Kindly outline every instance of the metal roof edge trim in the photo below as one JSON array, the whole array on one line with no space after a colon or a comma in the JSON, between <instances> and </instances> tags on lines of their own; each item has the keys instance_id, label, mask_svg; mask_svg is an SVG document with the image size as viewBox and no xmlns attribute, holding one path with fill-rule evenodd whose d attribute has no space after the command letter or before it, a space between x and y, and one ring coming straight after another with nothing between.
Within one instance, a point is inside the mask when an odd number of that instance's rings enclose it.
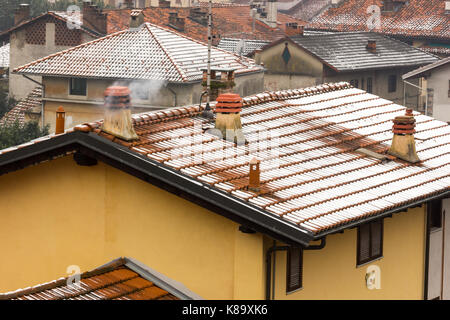
<instances>
[{"instance_id":1,"label":"metal roof edge trim","mask_svg":"<svg viewBox=\"0 0 450 320\"><path fill-rule=\"evenodd\" d=\"M358 226L378 219L383 218L392 214L399 213L408 209L416 206L421 205L429 201L450 196L450 190L446 190L446 191L415 201L387 211L357 220L348 224L342 225L336 228L333 228L320 233L314 234L314 240L318 240L323 237L329 235L343 231L343 230L353 228Z\"/></svg>"},{"instance_id":2,"label":"metal roof edge trim","mask_svg":"<svg viewBox=\"0 0 450 320\"><path fill-rule=\"evenodd\" d=\"M118 168L118 164L124 165L130 169L138 172L148 178L152 178L166 185L181 191L190 196L214 208L207 208L210 210L240 224L246 224L254 230L268 235L281 241L292 244L298 244L307 247L314 237L313 233L293 223L286 221L251 204L235 198L222 191L200 182L173 169L157 162L98 135L92 132L86 133L78 131L73 131L5 153L0 156L0 175L22 169L26 166L20 166L1 172L3 168L16 162L30 160L42 154L57 151L54 155L61 155L73 145L73 150L77 150L83 147L92 151L96 154L110 160L110 162L104 162L125 172L131 174L122 168ZM41 162L36 161L30 165Z\"/></svg>"},{"instance_id":3,"label":"metal roof edge trim","mask_svg":"<svg viewBox=\"0 0 450 320\"><path fill-rule=\"evenodd\" d=\"M128 257L124 257L125 261L124 265L133 271L137 273L143 278L154 283L158 287L167 291L171 294L183 300L204 300L204 299L190 290L181 283L170 278L159 272L136 260L132 258Z\"/></svg>"}]
</instances>

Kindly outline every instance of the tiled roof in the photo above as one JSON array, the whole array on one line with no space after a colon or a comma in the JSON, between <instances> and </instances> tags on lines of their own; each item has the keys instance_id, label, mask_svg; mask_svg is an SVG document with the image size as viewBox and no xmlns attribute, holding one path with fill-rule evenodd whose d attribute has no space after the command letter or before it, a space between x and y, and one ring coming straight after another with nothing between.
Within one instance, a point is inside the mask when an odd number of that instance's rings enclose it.
<instances>
[{"instance_id":1,"label":"tiled roof","mask_svg":"<svg viewBox=\"0 0 450 320\"><path fill-rule=\"evenodd\" d=\"M381 12L381 33L411 37L428 37L450 40L450 15L445 13L445 1L441 0L409 0L396 12ZM368 31L367 23L369 16L366 11L369 6L376 5L382 8L383 0L343 0L341 4L335 8L330 8L314 18L308 26L310 28L343 31Z\"/></svg>"},{"instance_id":2,"label":"tiled roof","mask_svg":"<svg viewBox=\"0 0 450 320\"><path fill-rule=\"evenodd\" d=\"M357 32L341 33L292 37L291 38L294 42L321 59L332 68L339 71L349 71L401 67L423 65L437 61L439 58L435 56L396 40L380 34L367 32ZM376 53L369 52L366 48L369 40L376 40Z\"/></svg>"},{"instance_id":3,"label":"tiled roof","mask_svg":"<svg viewBox=\"0 0 450 320\"><path fill-rule=\"evenodd\" d=\"M254 51L261 48L270 43L269 41L261 40L248 40L244 39L226 38L222 38L219 43L218 48L229 51L235 53L239 55L243 55L245 56Z\"/></svg>"},{"instance_id":4,"label":"tiled roof","mask_svg":"<svg viewBox=\"0 0 450 320\"><path fill-rule=\"evenodd\" d=\"M222 5L217 4L212 8L213 16L212 34L218 36L226 38L241 38L256 39L272 41L284 36L285 24L289 22L296 22L300 25L305 25L306 22L281 13L278 14L278 28L274 29L259 21L256 21L254 31L252 20L250 16L250 5L244 5L229 4ZM206 42L207 40L207 26L188 18L190 10L189 8L168 8L153 7L143 9L144 17L144 21L165 27L169 25L169 12L177 12L179 18L185 18L185 27L182 33L192 38ZM116 9L112 10L103 10L108 14L107 19L108 34L128 28L130 13L130 9Z\"/></svg>"},{"instance_id":5,"label":"tiled roof","mask_svg":"<svg viewBox=\"0 0 450 320\"><path fill-rule=\"evenodd\" d=\"M9 68L9 61L10 49L10 45L9 43L1 47L0 48L0 68Z\"/></svg>"},{"instance_id":6,"label":"tiled roof","mask_svg":"<svg viewBox=\"0 0 450 320\"><path fill-rule=\"evenodd\" d=\"M0 121L0 123L5 123L11 124L17 121L22 125L24 124L25 120L25 113L30 110L36 107L40 107L42 104L42 91L41 87L37 87L25 98L22 100L14 107L7 113L4 116Z\"/></svg>"},{"instance_id":7,"label":"tiled roof","mask_svg":"<svg viewBox=\"0 0 450 320\"><path fill-rule=\"evenodd\" d=\"M100 131L101 121L77 126L66 133L76 131L93 133L126 147L140 155L144 161L156 162L196 181L206 192L213 187L226 193L230 197L256 207L260 216L269 215L281 223L289 223L300 231L306 231L320 237L329 232L387 212L393 212L450 191L450 125L414 111L416 126L416 149L421 162L417 164L411 164L386 154L393 138L392 127L394 117L405 115L405 107L351 86L347 83L336 83L301 89L272 92L267 92L244 98L241 120L248 145L236 145L209 133L204 130L214 124L200 116L203 107L195 106L169 109L155 112L133 115L133 123L140 140L133 142L126 142ZM255 156L261 161L261 190L257 192L248 189L249 163ZM55 135L38 139L23 146L17 146L0 151L0 160L9 153L49 139ZM361 148L384 155L385 159L370 156L367 152L361 152Z\"/></svg>"},{"instance_id":8,"label":"tiled roof","mask_svg":"<svg viewBox=\"0 0 450 320\"><path fill-rule=\"evenodd\" d=\"M331 0L301 0L299 1L292 1L293 6L286 6L286 9L284 6L278 7L285 13L303 20L309 21L319 14L331 4Z\"/></svg>"},{"instance_id":9,"label":"tiled roof","mask_svg":"<svg viewBox=\"0 0 450 320\"><path fill-rule=\"evenodd\" d=\"M23 27L29 24L45 18L50 17L58 19L66 23L68 22L68 17L67 13L63 12L58 12L50 11L40 15L24 21L0 33L0 40L2 39L9 38L10 34L14 31ZM93 37L97 37L101 35L99 33L84 26L80 24L80 30L92 36ZM76 25L76 19L69 20ZM82 18L82 15L79 16Z\"/></svg>"},{"instance_id":10,"label":"tiled roof","mask_svg":"<svg viewBox=\"0 0 450 320\"><path fill-rule=\"evenodd\" d=\"M147 23L136 30L132 29L121 31L107 36L49 56L15 69L14 72L34 75L73 76L92 78L123 79L143 79L162 80L172 82L188 82L202 79L202 73L201 69L206 67L207 59L207 45L184 36L171 30ZM224 68L235 68L237 73L241 73L264 70L261 66L256 65L253 60L230 53L213 47L211 55L211 63L213 67Z\"/></svg>"},{"instance_id":11,"label":"tiled roof","mask_svg":"<svg viewBox=\"0 0 450 320\"><path fill-rule=\"evenodd\" d=\"M80 274L80 282L74 282L75 279L63 278L43 284L3 294L0 294L0 300L168 300L191 299L199 299L199 297L188 290L182 285L149 268L135 260L130 258L119 258L99 268Z\"/></svg>"},{"instance_id":12,"label":"tiled roof","mask_svg":"<svg viewBox=\"0 0 450 320\"><path fill-rule=\"evenodd\" d=\"M450 64L450 57L448 57L443 59L427 65L421 67L411 71L406 74L405 74L401 77L404 79L406 79L417 76L424 72L434 69L447 64Z\"/></svg>"}]
</instances>

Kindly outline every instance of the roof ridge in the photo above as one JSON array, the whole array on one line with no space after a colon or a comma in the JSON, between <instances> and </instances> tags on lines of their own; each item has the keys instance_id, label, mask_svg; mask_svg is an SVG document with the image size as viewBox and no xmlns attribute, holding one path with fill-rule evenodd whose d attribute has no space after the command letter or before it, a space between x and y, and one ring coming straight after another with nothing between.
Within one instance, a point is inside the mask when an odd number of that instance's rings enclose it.
<instances>
[{"instance_id":1,"label":"roof ridge","mask_svg":"<svg viewBox=\"0 0 450 320\"><path fill-rule=\"evenodd\" d=\"M157 36L150 28L149 26L155 27L159 28L164 31L168 31L170 30L164 28L160 28L159 26L147 22L143 24L146 26L145 27L148 31L153 37L162 50L164 51L175 68L180 75L183 81L184 82L188 81L187 77L183 70L179 68L179 66L175 63L174 59L171 54L164 46L161 41ZM175 35L179 35L179 34L172 31Z\"/></svg>"},{"instance_id":2,"label":"roof ridge","mask_svg":"<svg viewBox=\"0 0 450 320\"><path fill-rule=\"evenodd\" d=\"M182 33L179 33L175 31L165 27L153 24L154 23L146 22L145 24L153 26L159 28L159 29L167 31L191 41L204 46L207 46L207 43L201 41L190 37ZM238 59L237 62L238 63L246 67L248 67L239 60L244 60L248 61L254 61L254 59L251 59L246 57L242 57L232 52L213 46L211 47L212 51L217 50L234 56ZM255 64L256 66L256 61Z\"/></svg>"},{"instance_id":3,"label":"roof ridge","mask_svg":"<svg viewBox=\"0 0 450 320\"><path fill-rule=\"evenodd\" d=\"M45 57L38 59L32 62L16 68L11 72L15 73L19 73L20 71L21 70L29 67L57 56L59 56L69 52L75 51L79 49L92 44L98 42L117 36L118 36L130 30L122 30L96 39L86 42L71 48L66 49L49 55Z\"/></svg>"}]
</instances>

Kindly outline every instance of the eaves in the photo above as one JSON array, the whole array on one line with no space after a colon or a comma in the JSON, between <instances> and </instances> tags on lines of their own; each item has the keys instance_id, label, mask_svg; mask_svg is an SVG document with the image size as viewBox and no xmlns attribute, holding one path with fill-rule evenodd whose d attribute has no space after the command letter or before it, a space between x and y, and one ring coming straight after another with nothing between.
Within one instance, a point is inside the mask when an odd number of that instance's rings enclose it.
<instances>
[{"instance_id":1,"label":"eaves","mask_svg":"<svg viewBox=\"0 0 450 320\"><path fill-rule=\"evenodd\" d=\"M194 203L227 218L252 230L266 234L275 239L291 245L307 247L314 238L312 232L304 229L293 223L283 220L279 217L242 200L235 198L224 192L194 179L160 163L136 153L125 147L110 141L91 132L87 133L76 131L64 134L2 154L0 158L0 175L19 170L32 165L69 154L75 151L96 159Z\"/></svg>"}]
</instances>

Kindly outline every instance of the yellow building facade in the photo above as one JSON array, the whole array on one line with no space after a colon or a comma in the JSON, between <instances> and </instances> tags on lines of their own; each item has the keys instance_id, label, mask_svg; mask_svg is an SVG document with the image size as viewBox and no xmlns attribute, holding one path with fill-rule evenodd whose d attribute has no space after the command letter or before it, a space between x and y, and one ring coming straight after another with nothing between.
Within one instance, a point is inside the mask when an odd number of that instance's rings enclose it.
<instances>
[{"instance_id":1,"label":"yellow building facade","mask_svg":"<svg viewBox=\"0 0 450 320\"><path fill-rule=\"evenodd\" d=\"M0 176L0 247L2 254L0 292L10 291L67 276L67 267L74 265L79 266L82 272L120 256L132 257L160 271L167 276L180 282L205 299L264 299L266 294L266 251L273 243L273 239L260 233L244 233L239 230L239 224L175 195L101 162L94 166L86 167L77 165L70 154L63 157ZM328 236L326 245L322 250L303 251L303 288L286 295L286 252L276 252L275 285L275 299L422 299L424 288L425 230L425 205L384 218L383 257L366 265L356 267L357 228ZM380 268L381 289L369 290L366 285L366 270L373 265Z\"/></svg>"}]
</instances>

